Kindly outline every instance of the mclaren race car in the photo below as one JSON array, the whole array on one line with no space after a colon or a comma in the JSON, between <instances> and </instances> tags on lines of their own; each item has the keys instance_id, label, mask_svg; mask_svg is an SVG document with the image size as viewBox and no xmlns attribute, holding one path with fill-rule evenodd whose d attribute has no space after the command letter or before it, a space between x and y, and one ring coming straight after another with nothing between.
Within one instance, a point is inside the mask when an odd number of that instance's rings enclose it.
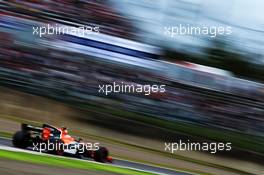
<instances>
[{"instance_id":1,"label":"mclaren race car","mask_svg":"<svg viewBox=\"0 0 264 175\"><path fill-rule=\"evenodd\" d=\"M12 142L15 147L24 149L31 148L36 151L50 153L58 155L68 155L80 158L91 158L96 161L105 163L110 162L111 164L112 159L109 155L108 149L104 147L99 146L99 143L84 143L82 139L76 139L69 135L66 127L58 128L47 124L43 124L42 127L39 127L26 124L21 124L21 130L16 132L13 136Z\"/></svg>"}]
</instances>

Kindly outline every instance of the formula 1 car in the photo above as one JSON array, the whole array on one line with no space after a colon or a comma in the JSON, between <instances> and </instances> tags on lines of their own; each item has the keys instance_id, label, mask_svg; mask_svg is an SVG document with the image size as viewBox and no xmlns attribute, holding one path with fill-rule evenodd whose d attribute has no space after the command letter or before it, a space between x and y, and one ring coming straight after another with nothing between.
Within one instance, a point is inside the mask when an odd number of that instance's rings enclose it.
<instances>
[{"instance_id":1,"label":"formula 1 car","mask_svg":"<svg viewBox=\"0 0 264 175\"><path fill-rule=\"evenodd\" d=\"M57 128L48 124L43 124L42 127L39 127L26 124L21 124L21 130L16 132L13 136L13 144L15 147L24 149L28 148L32 148L37 151L50 153L58 155L68 155L80 158L91 158L98 162L106 163L108 162L112 163L112 158L108 155L109 153L107 148L99 146L99 143L94 144L90 143L85 143L80 139L75 139L69 135L66 127Z\"/></svg>"}]
</instances>

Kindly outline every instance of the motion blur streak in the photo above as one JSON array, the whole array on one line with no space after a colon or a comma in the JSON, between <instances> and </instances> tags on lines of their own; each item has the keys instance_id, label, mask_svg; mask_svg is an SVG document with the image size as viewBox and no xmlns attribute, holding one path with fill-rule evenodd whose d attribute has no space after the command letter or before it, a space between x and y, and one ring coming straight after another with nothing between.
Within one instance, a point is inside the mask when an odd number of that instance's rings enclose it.
<instances>
[{"instance_id":1,"label":"motion blur streak","mask_svg":"<svg viewBox=\"0 0 264 175\"><path fill-rule=\"evenodd\" d=\"M7 94L3 91L1 99L9 99L0 103L0 116L12 115L17 123L26 119L38 123L38 118L30 118L26 115L21 115L20 111L33 111L30 101L16 103L16 108L10 104L20 98L13 90L54 100L85 114L81 117L77 113L67 116L65 120L61 121L53 117L41 118L41 121L54 122L58 125L69 124L73 121L78 124L72 129L83 133L84 137L98 139L104 137L110 148L116 149L116 143L121 142L125 145L134 145L158 155L160 151L171 162L182 156L231 167L234 174L241 171L254 174L264 172L264 83L264 38L263 31L259 24L263 24L264 19L262 13L263 3L255 0L251 2L220 1L177 0L173 1L165 0L149 1L137 0L133 1L113 0L100 1L96 0L9 0L0 2L0 86L11 91ZM212 159L205 151L176 151L180 156L173 157L164 151L164 142L176 143L180 140L200 143L207 142L232 143L232 150L214 154ZM217 34L213 37L206 35L174 35L170 38L163 33L166 26L214 27L220 30L228 26L228 35ZM109 85L114 83L130 86L144 85L165 87L166 91L145 94L132 91L128 93L98 93L100 85ZM50 32L41 33L41 37L33 33L45 26L59 26L72 29L76 32L45 34ZM200 168L190 165L172 163L174 167L217 174L219 173L204 167ZM44 108L43 115L49 112L48 105L35 98L34 103ZM132 154L116 150L118 157L135 158ZM80 27L88 27L96 32L78 33ZM155 159L146 156L140 161L158 164ZM0 125L0 133L9 133L4 124ZM242 13L245 6L253 13ZM9 116L0 120L11 120ZM245 166L237 166L243 161ZM87 127L94 126L97 130ZM90 132L94 132L91 137Z\"/></svg>"}]
</instances>

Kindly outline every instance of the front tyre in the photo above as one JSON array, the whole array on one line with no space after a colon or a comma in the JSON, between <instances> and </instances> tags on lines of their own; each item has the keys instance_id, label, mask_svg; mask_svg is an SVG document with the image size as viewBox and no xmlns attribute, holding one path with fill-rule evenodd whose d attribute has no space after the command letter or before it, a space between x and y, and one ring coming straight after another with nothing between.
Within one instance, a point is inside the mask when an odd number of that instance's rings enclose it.
<instances>
[{"instance_id":1,"label":"front tyre","mask_svg":"<svg viewBox=\"0 0 264 175\"><path fill-rule=\"evenodd\" d=\"M95 161L105 163L108 161L108 154L109 154L107 149L104 147L100 147L96 152L95 150L94 159Z\"/></svg>"},{"instance_id":2,"label":"front tyre","mask_svg":"<svg viewBox=\"0 0 264 175\"><path fill-rule=\"evenodd\" d=\"M25 149L29 146L29 138L30 138L28 133L24 131L17 131L13 136L12 142L15 147Z\"/></svg>"}]
</instances>

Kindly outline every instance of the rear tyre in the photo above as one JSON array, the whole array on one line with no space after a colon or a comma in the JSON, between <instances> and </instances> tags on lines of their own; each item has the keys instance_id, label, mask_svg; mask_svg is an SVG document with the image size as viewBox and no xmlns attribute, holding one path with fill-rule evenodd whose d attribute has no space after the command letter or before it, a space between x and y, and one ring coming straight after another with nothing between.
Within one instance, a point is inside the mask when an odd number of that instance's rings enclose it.
<instances>
[{"instance_id":1,"label":"rear tyre","mask_svg":"<svg viewBox=\"0 0 264 175\"><path fill-rule=\"evenodd\" d=\"M100 147L96 152L95 150L94 159L95 161L104 163L107 162L108 154L109 154L107 149L104 147Z\"/></svg>"},{"instance_id":2,"label":"rear tyre","mask_svg":"<svg viewBox=\"0 0 264 175\"><path fill-rule=\"evenodd\" d=\"M15 147L25 149L29 146L29 138L30 138L28 133L24 131L17 131L13 136L12 142Z\"/></svg>"}]
</instances>

